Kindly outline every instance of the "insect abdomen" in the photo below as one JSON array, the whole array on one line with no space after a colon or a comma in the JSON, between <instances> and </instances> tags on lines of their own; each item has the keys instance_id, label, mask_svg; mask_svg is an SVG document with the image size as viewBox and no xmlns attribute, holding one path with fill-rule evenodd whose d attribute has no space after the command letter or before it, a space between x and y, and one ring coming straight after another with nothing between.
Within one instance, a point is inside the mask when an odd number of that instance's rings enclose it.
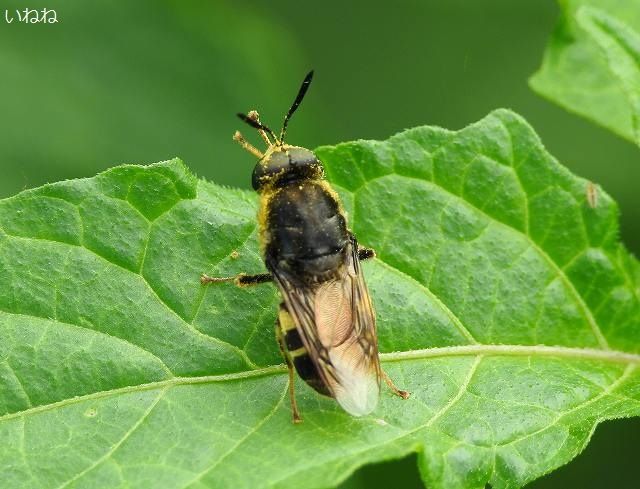
<instances>
[{"instance_id":1,"label":"insect abdomen","mask_svg":"<svg viewBox=\"0 0 640 489\"><path fill-rule=\"evenodd\" d=\"M282 335L286 349L285 353L293 364L299 376L310 386L319 393L330 397L331 395L327 387L321 379L316 367L312 360L303 343L299 333L290 315L287 311L284 305L281 305L278 320L281 335Z\"/></svg>"}]
</instances>

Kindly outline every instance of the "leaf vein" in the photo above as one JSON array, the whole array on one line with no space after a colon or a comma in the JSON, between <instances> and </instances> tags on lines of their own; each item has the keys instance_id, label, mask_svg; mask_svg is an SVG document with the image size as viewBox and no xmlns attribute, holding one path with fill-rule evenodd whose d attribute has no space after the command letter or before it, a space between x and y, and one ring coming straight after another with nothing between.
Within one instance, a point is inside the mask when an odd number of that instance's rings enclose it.
<instances>
[{"instance_id":1,"label":"leaf vein","mask_svg":"<svg viewBox=\"0 0 640 489\"><path fill-rule=\"evenodd\" d=\"M610 348L607 341L590 310L587 306L584 300L574 285L556 262L535 242L531 236L516 228L511 225L497 219L458 195L437 184L413 176L403 175L399 173L395 175L403 178L417 181L426 186L434 187L443 192L458 200L465 205L473 209L495 223L513 231L522 236L529 242L531 247L546 261L553 271L560 279L574 298L597 341L601 348L606 350ZM376 180L384 179L388 175L385 175L368 180L368 184Z\"/></svg>"},{"instance_id":2,"label":"leaf vein","mask_svg":"<svg viewBox=\"0 0 640 489\"><path fill-rule=\"evenodd\" d=\"M28 393L25 388L23 383L16 373L14 368L10 363L8 359L5 359L2 363L6 365L9 370L23 393L26 400L29 408L33 407L33 403Z\"/></svg>"},{"instance_id":3,"label":"leaf vein","mask_svg":"<svg viewBox=\"0 0 640 489\"><path fill-rule=\"evenodd\" d=\"M462 335L471 343L478 344L478 342L453 311L436 295L427 287L408 273L404 272L384 261L378 257L378 261L383 267L387 268L410 281L423 291L425 295L432 299L450 319Z\"/></svg>"},{"instance_id":4,"label":"leaf vein","mask_svg":"<svg viewBox=\"0 0 640 489\"><path fill-rule=\"evenodd\" d=\"M481 355L477 355L475 359L457 392L455 396L451 399L427 421L427 423L412 430L408 434L412 433L431 426L455 405L467 391L468 388L481 362L484 357Z\"/></svg>"},{"instance_id":5,"label":"leaf vein","mask_svg":"<svg viewBox=\"0 0 640 489\"><path fill-rule=\"evenodd\" d=\"M124 434L106 453L96 460L89 466L71 478L61 484L57 489L63 489L73 482L79 479L94 469L104 461L111 457L120 446L138 429L147 418L162 398L166 392L167 386L159 392L154 400L145 411L143 414Z\"/></svg>"},{"instance_id":6,"label":"leaf vein","mask_svg":"<svg viewBox=\"0 0 640 489\"><path fill-rule=\"evenodd\" d=\"M110 264L128 272L141 278L142 282L146 285L147 289L154 295L158 302L166 307L168 311L178 318L185 328L197 335L217 344L226 346L233 350L252 368L256 367L243 350L232 344L219 338L208 335L202 332L193 326L174 309L160 297L149 281L142 275L111 261L92 250L81 245L66 243L45 238L28 237L13 235L7 233L7 236L11 236L15 239L52 242L83 249Z\"/></svg>"},{"instance_id":7,"label":"leaf vein","mask_svg":"<svg viewBox=\"0 0 640 489\"><path fill-rule=\"evenodd\" d=\"M540 345L532 346L497 344L475 344L468 345L441 347L380 354L381 362L396 362L404 360L416 360L432 358L471 356L518 356L527 357L531 356L552 357L620 364L640 365L640 354L636 354L612 350L587 349ZM286 373L286 368L284 364L240 372L196 377L175 377L165 380L96 392L89 394L66 399L7 414L0 416L0 422L22 416L41 412L90 399L95 399L120 394L163 388L167 386L197 384L228 381Z\"/></svg>"},{"instance_id":8,"label":"leaf vein","mask_svg":"<svg viewBox=\"0 0 640 489\"><path fill-rule=\"evenodd\" d=\"M281 406L285 398L288 391L288 384L285 384L285 387L279 399L269 413L253 427L222 455L210 466L198 474L184 485L183 489L187 488L204 477L209 473L251 437L258 432L259 429L268 421L272 418Z\"/></svg>"},{"instance_id":9,"label":"leaf vein","mask_svg":"<svg viewBox=\"0 0 640 489\"><path fill-rule=\"evenodd\" d=\"M0 309L0 314L4 314L8 315L40 320L58 324L64 327L89 331L99 336L104 336L116 341L122 342L152 357L159 362L162 369L166 371L167 374L173 376L174 374L164 362L163 360L148 350L123 338L112 335L106 332L91 328L78 324L70 323L62 321L59 319L48 318L32 314L18 313ZM40 341L43 340L41 336Z\"/></svg>"},{"instance_id":10,"label":"leaf vein","mask_svg":"<svg viewBox=\"0 0 640 489\"><path fill-rule=\"evenodd\" d=\"M636 369L637 365L628 365L618 379L617 379L595 396L558 415L552 422L535 431L501 444L496 444L497 447L505 447L534 436L547 430L558 424L561 420L570 414L591 404L614 392L633 372Z\"/></svg>"}]
</instances>

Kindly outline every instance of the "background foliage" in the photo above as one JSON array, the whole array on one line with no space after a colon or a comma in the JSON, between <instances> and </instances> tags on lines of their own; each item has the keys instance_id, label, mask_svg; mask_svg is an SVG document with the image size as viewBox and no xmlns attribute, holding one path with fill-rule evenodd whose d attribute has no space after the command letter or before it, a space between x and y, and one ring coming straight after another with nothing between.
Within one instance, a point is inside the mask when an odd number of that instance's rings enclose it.
<instances>
[{"instance_id":1,"label":"background foliage","mask_svg":"<svg viewBox=\"0 0 640 489\"><path fill-rule=\"evenodd\" d=\"M534 90L565 107L602 125L640 145L640 0L569 0L562 2L562 16L548 44L542 67L531 79L531 85Z\"/></svg>"},{"instance_id":2,"label":"background foliage","mask_svg":"<svg viewBox=\"0 0 640 489\"><path fill-rule=\"evenodd\" d=\"M290 130L290 140L309 147L357 138L383 138L404 128L428 123L458 129L502 105L515 109L534 126L549 150L572 171L601 184L622 208L622 239L632 251L640 251L640 208L636 190L640 175L637 147L539 98L527 87L527 79L541 63L543 49L560 12L554 2L499 0L395 3L369 2L366 7L334 1L310 8L293 1L257 2L147 2L128 3L92 2L91 8L79 2L55 1L59 25L1 25L0 34L1 100L0 195L5 196L48 181L90 175L117 163L155 161L179 155L199 174L215 181L247 188L253 161L235 147L229 136L238 125L233 112L259 107L266 121L276 126L306 68L317 69L316 83ZM535 483L531 487L599 487L607 483L629 488L633 449L640 440L640 421L631 420L601 425L587 451L569 466ZM346 484L354 487L404 478L419 487L414 461L410 460L362 470ZM7 8L22 6L22 2L7 2Z\"/></svg>"}]
</instances>

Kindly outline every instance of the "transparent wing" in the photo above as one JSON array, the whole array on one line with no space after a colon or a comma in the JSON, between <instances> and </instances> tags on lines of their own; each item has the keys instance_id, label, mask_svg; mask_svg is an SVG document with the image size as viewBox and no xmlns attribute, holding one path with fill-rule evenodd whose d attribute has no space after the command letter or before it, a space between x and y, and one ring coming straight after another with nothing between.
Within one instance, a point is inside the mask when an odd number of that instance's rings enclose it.
<instances>
[{"instance_id":1,"label":"transparent wing","mask_svg":"<svg viewBox=\"0 0 640 489\"><path fill-rule=\"evenodd\" d=\"M334 278L316 285L301 285L294 279L276 268L273 272L276 283L281 291L285 304L295 323L303 343L313 362L321 379L331 394L346 411L355 416L360 416L370 413L376 406L379 398L380 372L375 325L375 316L366 285L360 269L356 241L352 238L345 255L345 262Z\"/></svg>"}]
</instances>

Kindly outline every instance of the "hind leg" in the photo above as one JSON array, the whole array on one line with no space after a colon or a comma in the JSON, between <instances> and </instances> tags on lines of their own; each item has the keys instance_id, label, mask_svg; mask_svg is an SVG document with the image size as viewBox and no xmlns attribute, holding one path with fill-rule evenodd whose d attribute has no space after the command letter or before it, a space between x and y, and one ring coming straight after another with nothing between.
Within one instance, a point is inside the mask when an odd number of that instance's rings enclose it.
<instances>
[{"instance_id":1,"label":"hind leg","mask_svg":"<svg viewBox=\"0 0 640 489\"><path fill-rule=\"evenodd\" d=\"M380 369L382 378L395 395L399 396L403 399L407 399L410 397L410 393L407 391L401 390L397 388L391 379L384 370Z\"/></svg>"},{"instance_id":2,"label":"hind leg","mask_svg":"<svg viewBox=\"0 0 640 489\"><path fill-rule=\"evenodd\" d=\"M292 413L292 420L294 424L302 423L302 419L300 416L295 396L295 377L293 364L287 352L281 328L279 319L277 319L275 328L276 332L276 336L282 355L286 362L288 370L289 380L289 394Z\"/></svg>"}]
</instances>

